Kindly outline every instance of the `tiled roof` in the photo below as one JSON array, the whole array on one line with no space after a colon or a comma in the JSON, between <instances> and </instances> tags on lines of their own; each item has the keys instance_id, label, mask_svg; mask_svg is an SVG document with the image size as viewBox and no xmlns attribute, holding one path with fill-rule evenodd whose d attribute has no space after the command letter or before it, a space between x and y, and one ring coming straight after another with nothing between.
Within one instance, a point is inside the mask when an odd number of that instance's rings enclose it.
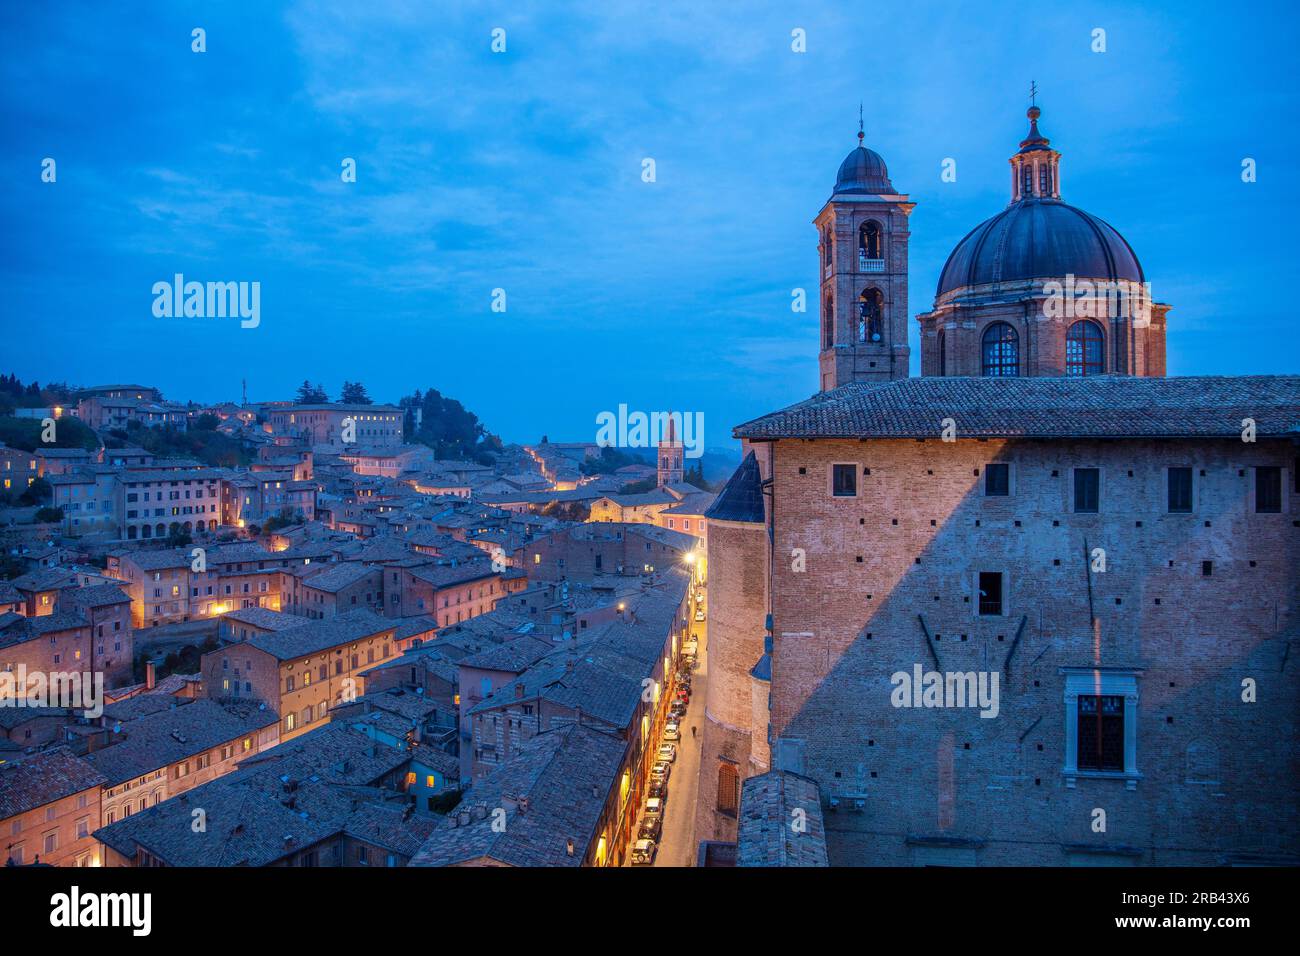
<instances>
[{"instance_id":1,"label":"tiled roof","mask_svg":"<svg viewBox=\"0 0 1300 956\"><path fill-rule=\"evenodd\" d=\"M765 519L760 470L754 452L750 451L737 469L728 480L712 506L706 513L705 517L711 520L720 520L762 524Z\"/></svg>"},{"instance_id":2,"label":"tiled roof","mask_svg":"<svg viewBox=\"0 0 1300 956\"><path fill-rule=\"evenodd\" d=\"M37 754L20 761L0 765L0 820L6 819L82 791L104 784L105 778L94 766L63 749L54 749Z\"/></svg>"},{"instance_id":3,"label":"tiled roof","mask_svg":"<svg viewBox=\"0 0 1300 956\"><path fill-rule=\"evenodd\" d=\"M83 587L71 592L70 598L79 608L90 608L101 607L130 602L130 597L117 584L103 584Z\"/></svg>"},{"instance_id":4,"label":"tiled roof","mask_svg":"<svg viewBox=\"0 0 1300 956\"><path fill-rule=\"evenodd\" d=\"M739 811L736 866L827 867L828 863L819 789L815 780L793 773L778 770L746 779L743 785ZM802 829L792 826L797 811L801 811Z\"/></svg>"},{"instance_id":5,"label":"tiled roof","mask_svg":"<svg viewBox=\"0 0 1300 956\"><path fill-rule=\"evenodd\" d=\"M309 621L298 627L282 631L253 635L246 643L275 656L280 660L289 660L392 630L395 623L366 609L359 609L330 619Z\"/></svg>"},{"instance_id":6,"label":"tiled roof","mask_svg":"<svg viewBox=\"0 0 1300 956\"><path fill-rule=\"evenodd\" d=\"M990 378L934 377L912 378L876 385L853 382L734 428L735 437L755 439L800 438L940 438L944 419L954 420L958 438L1171 437L1241 437L1243 419L1254 419L1258 436L1293 435L1300 431L1300 376L1272 376L1151 378L1096 376L1057 378Z\"/></svg>"},{"instance_id":7,"label":"tiled roof","mask_svg":"<svg viewBox=\"0 0 1300 956\"><path fill-rule=\"evenodd\" d=\"M225 707L211 700L200 699L180 704L173 699L175 706L125 722L125 739L87 755L85 759L103 774L110 787L212 749L218 745L252 734L263 728L277 724L278 716L273 709L247 704L237 709L233 705Z\"/></svg>"},{"instance_id":8,"label":"tiled roof","mask_svg":"<svg viewBox=\"0 0 1300 956\"><path fill-rule=\"evenodd\" d=\"M222 615L222 619L246 624L267 631L283 631L303 626L303 620L301 616L259 607L250 607L229 611Z\"/></svg>"},{"instance_id":9,"label":"tiled roof","mask_svg":"<svg viewBox=\"0 0 1300 956\"><path fill-rule=\"evenodd\" d=\"M528 636L523 636L461 659L458 663L462 667L520 673L555 649L551 644Z\"/></svg>"},{"instance_id":10,"label":"tiled roof","mask_svg":"<svg viewBox=\"0 0 1300 956\"><path fill-rule=\"evenodd\" d=\"M624 740L574 723L541 733L524 744L508 761L474 785L473 796L459 808L466 812L439 825L412 859L411 866L447 866L486 858L509 866L579 866L596 835L596 829L627 746ZM495 814L473 812L476 807L506 809L505 827L499 833ZM568 855L568 840L574 841L574 855ZM527 799L527 809L521 809L520 798Z\"/></svg>"}]
</instances>

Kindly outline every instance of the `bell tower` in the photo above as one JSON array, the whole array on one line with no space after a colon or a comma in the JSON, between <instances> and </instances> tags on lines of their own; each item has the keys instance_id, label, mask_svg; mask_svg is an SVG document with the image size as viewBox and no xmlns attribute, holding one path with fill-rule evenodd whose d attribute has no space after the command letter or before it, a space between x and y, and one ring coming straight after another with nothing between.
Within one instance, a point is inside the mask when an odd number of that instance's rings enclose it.
<instances>
[{"instance_id":1,"label":"bell tower","mask_svg":"<svg viewBox=\"0 0 1300 956\"><path fill-rule=\"evenodd\" d=\"M814 221L819 234L820 388L825 391L850 382L884 382L909 376L908 317L908 218L915 205L906 194L899 194L890 182L883 157L863 144L865 135L860 118L858 144L841 164L833 192Z\"/></svg>"}]
</instances>

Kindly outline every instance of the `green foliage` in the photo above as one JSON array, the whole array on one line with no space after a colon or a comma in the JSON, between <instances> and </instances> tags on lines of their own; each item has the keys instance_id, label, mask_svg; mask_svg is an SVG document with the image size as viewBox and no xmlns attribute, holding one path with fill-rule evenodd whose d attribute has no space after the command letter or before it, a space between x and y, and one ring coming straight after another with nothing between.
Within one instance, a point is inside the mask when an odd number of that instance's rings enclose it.
<instances>
[{"instance_id":1,"label":"green foliage","mask_svg":"<svg viewBox=\"0 0 1300 956\"><path fill-rule=\"evenodd\" d=\"M542 509L541 514L547 517L553 517L559 520L578 522L586 522L590 516L590 507L588 503L580 501L561 502L557 501L551 501Z\"/></svg>"},{"instance_id":2,"label":"green foliage","mask_svg":"<svg viewBox=\"0 0 1300 956\"><path fill-rule=\"evenodd\" d=\"M647 478L642 480L631 482L622 487L620 493L625 495L640 494L646 493L652 491L658 486L656 478Z\"/></svg>"},{"instance_id":3,"label":"green foliage","mask_svg":"<svg viewBox=\"0 0 1300 956\"><path fill-rule=\"evenodd\" d=\"M75 418L65 415L55 423L55 442L46 444L41 441L43 429L41 420L0 416L0 443L26 451L33 451L39 448L84 448L90 450L98 449L100 443L93 430Z\"/></svg>"},{"instance_id":4,"label":"green foliage","mask_svg":"<svg viewBox=\"0 0 1300 956\"><path fill-rule=\"evenodd\" d=\"M611 446L602 446L598 456L585 459L580 465L580 470L584 475L611 474L621 468L630 465L643 463L640 459Z\"/></svg>"},{"instance_id":5,"label":"green foliage","mask_svg":"<svg viewBox=\"0 0 1300 956\"><path fill-rule=\"evenodd\" d=\"M684 472L683 479L685 483L690 484L705 491L712 491L713 487L704 477L701 465L697 464L686 468Z\"/></svg>"},{"instance_id":6,"label":"green foliage","mask_svg":"<svg viewBox=\"0 0 1300 956\"><path fill-rule=\"evenodd\" d=\"M52 501L53 489L49 482L43 477L37 477L19 497L18 501L22 505L28 506L48 503Z\"/></svg>"},{"instance_id":7,"label":"green foliage","mask_svg":"<svg viewBox=\"0 0 1300 956\"><path fill-rule=\"evenodd\" d=\"M342 388L340 401L345 404L354 404L369 405L373 403L367 392L364 383L345 381Z\"/></svg>"},{"instance_id":8,"label":"green foliage","mask_svg":"<svg viewBox=\"0 0 1300 956\"><path fill-rule=\"evenodd\" d=\"M473 460L483 464L490 464L503 447L500 438L486 431L475 414L467 410L459 401L442 396L437 390L431 389L423 393L417 390L414 395L402 398L399 405L406 410L406 432L408 440L424 444L433 449L439 459ZM415 428L415 409L422 413L420 428Z\"/></svg>"},{"instance_id":9,"label":"green foliage","mask_svg":"<svg viewBox=\"0 0 1300 956\"><path fill-rule=\"evenodd\" d=\"M300 511L296 512L287 507L280 510L278 514L265 521L261 529L268 533L276 531L282 528L300 524L305 521L305 515Z\"/></svg>"},{"instance_id":10,"label":"green foliage","mask_svg":"<svg viewBox=\"0 0 1300 956\"><path fill-rule=\"evenodd\" d=\"M312 385L309 381L305 380L298 389L296 401L300 404L323 404L329 402L328 395L321 384Z\"/></svg>"},{"instance_id":11,"label":"green foliage","mask_svg":"<svg viewBox=\"0 0 1300 956\"><path fill-rule=\"evenodd\" d=\"M195 419L192 426L192 430L205 431L215 431L219 426L221 421L219 417L211 413L204 413Z\"/></svg>"},{"instance_id":12,"label":"green foliage","mask_svg":"<svg viewBox=\"0 0 1300 956\"><path fill-rule=\"evenodd\" d=\"M62 522L64 516L61 508L53 507L44 507L35 512L35 520L40 523L55 523Z\"/></svg>"},{"instance_id":13,"label":"green foliage","mask_svg":"<svg viewBox=\"0 0 1300 956\"><path fill-rule=\"evenodd\" d=\"M128 431L128 439L156 456L166 458L194 458L206 465L218 467L232 467L249 464L249 456L239 440L219 432L199 429L184 431L170 427L152 428L131 421Z\"/></svg>"}]
</instances>

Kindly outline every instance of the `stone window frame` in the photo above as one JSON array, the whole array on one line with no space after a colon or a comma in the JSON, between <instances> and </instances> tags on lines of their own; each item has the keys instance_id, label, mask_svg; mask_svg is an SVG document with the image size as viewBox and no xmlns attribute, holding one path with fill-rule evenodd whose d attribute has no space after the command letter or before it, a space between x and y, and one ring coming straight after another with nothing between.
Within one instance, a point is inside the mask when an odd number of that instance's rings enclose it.
<instances>
[{"instance_id":1,"label":"stone window frame","mask_svg":"<svg viewBox=\"0 0 1300 956\"><path fill-rule=\"evenodd\" d=\"M1017 470L1013 461L996 461L986 461L981 468L979 487L980 487L980 498L1007 499L1017 497ZM989 495L987 491L987 469L994 465L1007 466L1007 495Z\"/></svg>"},{"instance_id":2,"label":"stone window frame","mask_svg":"<svg viewBox=\"0 0 1300 956\"><path fill-rule=\"evenodd\" d=\"M1144 669L1113 667L1062 667L1059 672L1064 678L1063 698L1065 731L1064 763L1062 772L1067 788L1074 789L1079 779L1124 780L1128 790L1135 790L1142 775L1137 766L1137 746L1139 685ZM1092 695L1124 697L1124 771L1079 770L1077 763L1078 725L1078 697Z\"/></svg>"},{"instance_id":3,"label":"stone window frame","mask_svg":"<svg viewBox=\"0 0 1300 956\"><path fill-rule=\"evenodd\" d=\"M1007 618L1011 616L1010 608L1012 588L1012 576L1006 568L976 568L970 571L971 616L976 620ZM982 573L997 573L1002 576L1001 613L996 615L980 613L980 595L979 578Z\"/></svg>"}]
</instances>

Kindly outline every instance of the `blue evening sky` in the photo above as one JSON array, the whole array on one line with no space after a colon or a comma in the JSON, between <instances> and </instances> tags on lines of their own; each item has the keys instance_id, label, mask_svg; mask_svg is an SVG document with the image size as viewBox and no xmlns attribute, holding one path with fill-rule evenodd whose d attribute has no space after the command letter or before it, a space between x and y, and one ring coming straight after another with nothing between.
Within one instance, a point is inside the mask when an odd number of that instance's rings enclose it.
<instances>
[{"instance_id":1,"label":"blue evening sky","mask_svg":"<svg viewBox=\"0 0 1300 956\"><path fill-rule=\"evenodd\" d=\"M1038 80L1043 131L1062 152L1063 198L1116 225L1137 251L1158 300L1169 302L1169 374L1300 372L1292 295L1297 251L1296 13L1291 3L601 3L294 2L4 3L0 14L0 282L0 368L26 380L143 381L175 399L237 400L245 377L251 400L285 399L306 376L336 394L343 379L362 379L377 400L432 386L461 400L507 440L593 439L600 410L673 408L704 412L708 446L726 445L733 424L808 396L816 389L816 312L791 313L791 289L817 287L816 233L811 225L856 134L859 100L865 101L867 143L885 156L894 185L913 197L910 315L928 310L946 254L969 229L1008 202L1007 159L1025 133L1028 82ZM150 286L179 272L190 279L261 282L261 327L245 330L233 319L155 319ZM191 53L191 28L206 28L207 53ZM1241 182L1242 158L1258 161L1258 183ZM343 158L356 158L358 182L339 181ZM492 28L506 29L507 53L491 53ZM57 160L57 183L40 182L43 158ZM957 182L940 181L943 158L957 160ZM807 53L791 52L792 29L806 30ZM491 312L492 289L506 289L507 312ZM657 183L641 182L644 157L657 161ZM1106 53L1091 52L1096 27L1106 29Z\"/></svg>"}]
</instances>

